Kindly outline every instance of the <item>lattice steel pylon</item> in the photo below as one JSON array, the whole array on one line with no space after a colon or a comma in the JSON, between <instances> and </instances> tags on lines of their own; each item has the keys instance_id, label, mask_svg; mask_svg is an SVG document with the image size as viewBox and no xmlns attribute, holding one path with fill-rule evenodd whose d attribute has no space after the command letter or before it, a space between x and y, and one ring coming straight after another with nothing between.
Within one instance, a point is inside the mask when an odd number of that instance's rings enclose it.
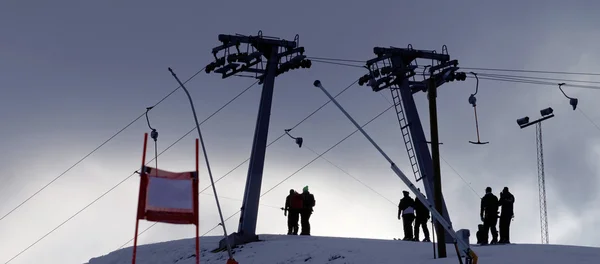
<instances>
[{"instance_id":1,"label":"lattice steel pylon","mask_svg":"<svg viewBox=\"0 0 600 264\"><path fill-rule=\"evenodd\" d=\"M537 155L538 181L539 189L540 216L541 236L542 244L549 244L548 230L547 211L546 201L545 178L544 167L542 134L541 121L536 124L536 133Z\"/></svg>"},{"instance_id":2,"label":"lattice steel pylon","mask_svg":"<svg viewBox=\"0 0 600 264\"><path fill-rule=\"evenodd\" d=\"M548 244L548 234L547 211L546 202L545 179L543 155L543 147L541 123L543 121L554 117L553 111L554 110L550 107L540 110L541 118L531 122L528 116L517 119L517 123L521 129L536 124L537 163L538 173L539 200L540 206L540 220L541 234L542 244Z\"/></svg>"}]
</instances>

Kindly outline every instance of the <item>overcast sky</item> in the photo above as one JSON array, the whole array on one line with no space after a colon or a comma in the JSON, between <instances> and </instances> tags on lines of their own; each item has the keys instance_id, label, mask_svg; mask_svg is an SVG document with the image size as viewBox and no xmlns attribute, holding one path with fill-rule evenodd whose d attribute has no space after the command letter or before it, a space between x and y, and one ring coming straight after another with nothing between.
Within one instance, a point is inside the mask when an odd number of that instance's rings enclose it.
<instances>
[{"instance_id":1,"label":"overcast sky","mask_svg":"<svg viewBox=\"0 0 600 264\"><path fill-rule=\"evenodd\" d=\"M0 6L0 71L2 136L0 140L0 218L13 209L178 86L166 68L171 67L183 81L212 61L211 48L220 45L218 34L262 34L293 40L296 33L308 56L364 60L374 57L373 46L413 47L441 52L442 45L447 45L450 56L465 67L504 68L552 71L599 72L597 43L600 3L592 1L503 1L492 4L479 1L431 1L415 3L404 1L343 1L309 1L297 2L265 1L212 2L200 1L4 1ZM550 243L593 246L600 246L596 235L600 230L599 193L600 131L579 110L573 111L558 87L482 80L477 94L480 134L489 145L472 145L467 142L476 139L473 110L466 100L476 87L474 78L464 82L445 84L439 91L438 104L443 190L455 229L470 229L473 243L479 218L479 199L488 185L496 195L507 185L517 199L510 241L518 243L540 243L535 127L520 130L514 120L526 115L535 120L542 108L553 106L556 117L543 123ZM308 186L318 202L312 220L312 235L390 239L403 237L401 223L397 218L397 203L407 188L364 137L358 133L323 156L379 193L379 195L321 158L261 198L257 233L282 234L287 231L286 219L280 209L289 190ZM6 262L138 169L141 161L143 133L150 131L142 118L0 222L0 261ZM33 263L43 258L46 263L80 263L115 250L133 237L139 180L135 175L10 263ZM293 70L277 77L271 119L270 142L329 99L311 83L317 78L334 95L365 73L364 69L314 62L312 68ZM262 189L263 193L317 156L311 150L321 153L356 129L332 103L293 130L292 135L304 137L305 145L299 149L290 138L283 138L268 148ZM261 89L257 84L201 126L215 178L219 178L249 157ZM202 73L188 83L201 121L255 81L250 79ZM151 124L159 131L158 152L163 150L195 126L185 93L179 90L149 113ZM413 179L395 114L392 109L365 128L410 178ZM389 106L389 90L377 94L368 87L355 85L339 97L339 102L362 125ZM247 162L217 184L225 218L239 211L247 170ZM159 168L176 172L194 169L194 131L158 158ZM158 224L138 238L140 244L194 237L194 227ZM599 90L564 87L567 94L579 98L579 108L594 122L600 123ZM201 235L220 222L210 187L200 195ZM429 125L426 95L418 92L415 97L428 139ZM552 74L540 77L591 81L594 77ZM239 214L226 221L229 233L237 230ZM200 188L211 184L202 161ZM221 235L223 230L217 228L207 235ZM140 231L152 224L142 221ZM147 155L154 157L153 145Z\"/></svg>"}]
</instances>

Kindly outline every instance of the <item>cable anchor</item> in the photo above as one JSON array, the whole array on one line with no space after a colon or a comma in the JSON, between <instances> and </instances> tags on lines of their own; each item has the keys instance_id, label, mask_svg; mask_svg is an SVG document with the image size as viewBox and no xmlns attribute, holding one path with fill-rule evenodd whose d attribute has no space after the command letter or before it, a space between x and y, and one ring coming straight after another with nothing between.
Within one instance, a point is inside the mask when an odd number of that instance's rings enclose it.
<instances>
[{"instance_id":1,"label":"cable anchor","mask_svg":"<svg viewBox=\"0 0 600 264\"><path fill-rule=\"evenodd\" d=\"M478 92L478 88L479 80L477 74L474 72L469 72L474 75L476 79L476 89L475 93L470 95L468 99L469 104L473 105L475 119L477 138L477 142L471 141L469 141L470 143L475 144L484 145L482 144L487 144L490 142L481 142L480 139L478 124L478 118L476 108L476 98L475 96Z\"/></svg>"},{"instance_id":2,"label":"cable anchor","mask_svg":"<svg viewBox=\"0 0 600 264\"><path fill-rule=\"evenodd\" d=\"M300 149L303 143L303 138L301 137L294 137L290 134L288 133L292 130L290 129L286 129L284 130L287 135L291 138L295 140L295 142L299 147Z\"/></svg>"}]
</instances>

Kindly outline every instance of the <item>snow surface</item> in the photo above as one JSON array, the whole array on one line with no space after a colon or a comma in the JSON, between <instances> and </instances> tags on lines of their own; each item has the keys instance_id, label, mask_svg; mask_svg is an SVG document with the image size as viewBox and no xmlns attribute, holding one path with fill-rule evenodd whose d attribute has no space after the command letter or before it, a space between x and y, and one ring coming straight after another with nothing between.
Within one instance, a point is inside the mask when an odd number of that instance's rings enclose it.
<instances>
[{"instance_id":1,"label":"snow surface","mask_svg":"<svg viewBox=\"0 0 600 264\"><path fill-rule=\"evenodd\" d=\"M433 259L433 243L370 239L340 238L311 236L259 235L261 241L243 245L234 249L234 258L241 264L258 263L262 264L307 263L359 263L374 264L409 263L413 264L426 263L459 263L453 244L447 244L447 258L441 259ZM485 264L494 264L545 263L550 264L565 263L600 263L600 248L592 247L527 244L510 244L512 245L472 246L473 251L480 257L478 263ZM138 246L137 263L144 264L195 264L195 240L193 238ZM221 237L202 237L200 241L200 263L207 264L226 263L228 252L212 253L210 251L216 248ZM91 259L88 264L131 264L132 252L132 247L115 251L107 255Z\"/></svg>"}]
</instances>

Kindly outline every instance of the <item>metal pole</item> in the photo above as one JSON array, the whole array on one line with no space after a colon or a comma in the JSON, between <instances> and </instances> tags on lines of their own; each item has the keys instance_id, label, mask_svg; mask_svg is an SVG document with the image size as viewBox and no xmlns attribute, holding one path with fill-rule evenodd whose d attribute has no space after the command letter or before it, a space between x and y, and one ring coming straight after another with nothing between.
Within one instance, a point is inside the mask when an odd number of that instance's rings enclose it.
<instances>
[{"instance_id":1,"label":"metal pole","mask_svg":"<svg viewBox=\"0 0 600 264\"><path fill-rule=\"evenodd\" d=\"M267 64L267 72L264 81L259 108L250 159L243 203L238 231L245 237L249 238L255 235L262 182L263 173L271 110L275 79L278 65L278 46L272 46L270 52Z\"/></svg>"},{"instance_id":2,"label":"metal pole","mask_svg":"<svg viewBox=\"0 0 600 264\"><path fill-rule=\"evenodd\" d=\"M195 121L198 134L202 147L209 176L211 181L211 185L213 190L215 199L216 201L221 223L223 229L225 240L227 237L227 231L224 222L223 216L220 205L210 166L205 146L197 117L193 102L190 95L188 91L184 85L179 79L170 67L168 69L176 80L186 93L190 103ZM233 259L232 249L229 243L227 243L227 247L229 259Z\"/></svg>"},{"instance_id":3,"label":"metal pole","mask_svg":"<svg viewBox=\"0 0 600 264\"><path fill-rule=\"evenodd\" d=\"M344 114L357 128L384 157L388 162L392 164L394 163L388 155L376 144L373 140L362 128L344 109L322 86L319 80L314 81L314 86L321 88L321 89L337 106Z\"/></svg>"},{"instance_id":4,"label":"metal pole","mask_svg":"<svg viewBox=\"0 0 600 264\"><path fill-rule=\"evenodd\" d=\"M424 204L429 209L432 214L433 218L438 220L441 225L454 239L464 251L467 255L476 255L470 248L469 245L457 237L456 232L452 228L448 221L443 218L440 212L433 207L433 206L409 179L395 164L389 157L373 140L362 128L345 110L329 92L324 89L319 80L315 80L314 86L319 87L344 114L370 142L390 164L392 170Z\"/></svg>"},{"instance_id":5,"label":"metal pole","mask_svg":"<svg viewBox=\"0 0 600 264\"><path fill-rule=\"evenodd\" d=\"M435 232L434 221L432 218L432 225L431 223L432 229L431 228L432 241L433 253L434 259L437 259L436 255L435 242Z\"/></svg>"},{"instance_id":6,"label":"metal pole","mask_svg":"<svg viewBox=\"0 0 600 264\"><path fill-rule=\"evenodd\" d=\"M430 79L428 87L429 106L430 118L431 144L434 184L434 201L436 210L440 212L443 210L442 199L441 172L440 165L439 142L437 115L437 88L435 85L435 81L432 74L430 74ZM443 258L447 257L446 248L445 234L439 222L437 222L435 232L437 232L438 242L438 257Z\"/></svg>"}]
</instances>

